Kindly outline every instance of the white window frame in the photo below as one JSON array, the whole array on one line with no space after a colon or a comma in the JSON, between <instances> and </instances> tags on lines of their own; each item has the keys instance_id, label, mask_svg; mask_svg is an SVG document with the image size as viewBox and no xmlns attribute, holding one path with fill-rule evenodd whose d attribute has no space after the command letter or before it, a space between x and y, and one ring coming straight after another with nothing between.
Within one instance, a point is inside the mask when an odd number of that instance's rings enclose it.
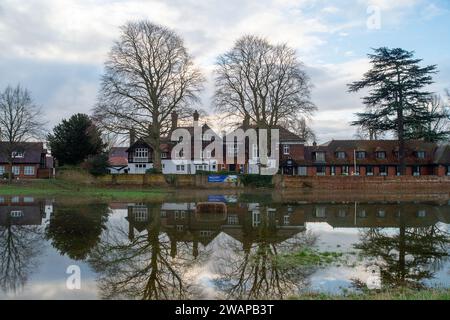
<instances>
[{"instance_id":1,"label":"white window frame","mask_svg":"<svg viewBox=\"0 0 450 320\"><path fill-rule=\"evenodd\" d=\"M22 167L18 166L12 166L12 173L16 176L20 175L20 170L21 172L20 168Z\"/></svg>"},{"instance_id":2,"label":"white window frame","mask_svg":"<svg viewBox=\"0 0 450 320\"><path fill-rule=\"evenodd\" d=\"M161 152L161 159L167 159L168 157L168 153L166 152Z\"/></svg>"},{"instance_id":3,"label":"white window frame","mask_svg":"<svg viewBox=\"0 0 450 320\"><path fill-rule=\"evenodd\" d=\"M320 162L325 162L326 157L325 152L315 152L315 161Z\"/></svg>"},{"instance_id":4,"label":"white window frame","mask_svg":"<svg viewBox=\"0 0 450 320\"><path fill-rule=\"evenodd\" d=\"M35 167L33 166L25 166L24 169L24 175L29 176L34 176L35 174Z\"/></svg>"},{"instance_id":5,"label":"white window frame","mask_svg":"<svg viewBox=\"0 0 450 320\"><path fill-rule=\"evenodd\" d=\"M256 144L252 144L252 157L253 159L257 159L258 157L258 145Z\"/></svg>"},{"instance_id":6,"label":"white window frame","mask_svg":"<svg viewBox=\"0 0 450 320\"><path fill-rule=\"evenodd\" d=\"M346 159L346 153L343 151L337 151L336 154L336 158L342 160Z\"/></svg>"},{"instance_id":7,"label":"white window frame","mask_svg":"<svg viewBox=\"0 0 450 320\"><path fill-rule=\"evenodd\" d=\"M24 216L24 212L21 210L12 210L10 213L10 217L13 218L22 218Z\"/></svg>"},{"instance_id":8,"label":"white window frame","mask_svg":"<svg viewBox=\"0 0 450 320\"><path fill-rule=\"evenodd\" d=\"M134 156L137 158L148 158L148 148L136 148L134 152Z\"/></svg>"},{"instance_id":9,"label":"white window frame","mask_svg":"<svg viewBox=\"0 0 450 320\"><path fill-rule=\"evenodd\" d=\"M6 173L6 171L5 166L0 166L0 174L2 174Z\"/></svg>"},{"instance_id":10,"label":"white window frame","mask_svg":"<svg viewBox=\"0 0 450 320\"><path fill-rule=\"evenodd\" d=\"M285 155L289 155L290 153L290 146L286 144L284 145L283 146L283 154Z\"/></svg>"}]
</instances>

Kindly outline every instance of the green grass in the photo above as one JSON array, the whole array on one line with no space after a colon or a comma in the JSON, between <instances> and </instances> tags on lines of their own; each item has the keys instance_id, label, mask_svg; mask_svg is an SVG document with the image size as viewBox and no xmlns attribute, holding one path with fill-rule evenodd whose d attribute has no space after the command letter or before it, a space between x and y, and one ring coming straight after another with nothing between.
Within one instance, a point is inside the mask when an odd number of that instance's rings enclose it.
<instances>
[{"instance_id":1,"label":"green grass","mask_svg":"<svg viewBox=\"0 0 450 320\"><path fill-rule=\"evenodd\" d=\"M280 266L288 267L299 266L321 266L330 264L335 263L340 261L343 253L333 252L322 252L308 248L303 249L295 252L281 255L278 258L278 262Z\"/></svg>"},{"instance_id":2,"label":"green grass","mask_svg":"<svg viewBox=\"0 0 450 320\"><path fill-rule=\"evenodd\" d=\"M92 199L161 199L168 195L169 191L151 188L138 188L131 186L112 187L88 185L60 180L37 180L33 181L27 181L13 182L12 184L0 183L0 195L7 196L22 196L26 195L31 196L55 196L76 198L81 199L85 198Z\"/></svg>"},{"instance_id":3,"label":"green grass","mask_svg":"<svg viewBox=\"0 0 450 320\"><path fill-rule=\"evenodd\" d=\"M351 293L340 295L333 295L318 293L307 293L299 296L291 297L292 300L450 300L450 289L424 289L420 290L404 289L400 289L396 290L389 290L378 292L377 291L360 293Z\"/></svg>"}]
</instances>

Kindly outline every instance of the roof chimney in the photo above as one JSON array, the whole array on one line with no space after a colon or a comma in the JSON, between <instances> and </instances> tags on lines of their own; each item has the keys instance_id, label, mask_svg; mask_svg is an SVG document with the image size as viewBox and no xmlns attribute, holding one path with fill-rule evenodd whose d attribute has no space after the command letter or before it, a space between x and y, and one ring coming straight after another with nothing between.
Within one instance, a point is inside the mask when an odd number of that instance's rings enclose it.
<instances>
[{"instance_id":1,"label":"roof chimney","mask_svg":"<svg viewBox=\"0 0 450 320\"><path fill-rule=\"evenodd\" d=\"M193 116L194 122L197 121L198 123L199 119L199 114L197 110L195 110Z\"/></svg>"},{"instance_id":2,"label":"roof chimney","mask_svg":"<svg viewBox=\"0 0 450 320\"><path fill-rule=\"evenodd\" d=\"M314 148L315 147L317 147L317 142L315 140L313 143Z\"/></svg>"},{"instance_id":3,"label":"roof chimney","mask_svg":"<svg viewBox=\"0 0 450 320\"><path fill-rule=\"evenodd\" d=\"M129 142L130 146L134 144L136 141L136 133L134 128L131 128L129 131Z\"/></svg>"},{"instance_id":4,"label":"roof chimney","mask_svg":"<svg viewBox=\"0 0 450 320\"><path fill-rule=\"evenodd\" d=\"M174 111L173 113L172 111L171 118L171 123L172 121L171 127L171 131L174 131L178 126L178 115L176 111Z\"/></svg>"}]
</instances>

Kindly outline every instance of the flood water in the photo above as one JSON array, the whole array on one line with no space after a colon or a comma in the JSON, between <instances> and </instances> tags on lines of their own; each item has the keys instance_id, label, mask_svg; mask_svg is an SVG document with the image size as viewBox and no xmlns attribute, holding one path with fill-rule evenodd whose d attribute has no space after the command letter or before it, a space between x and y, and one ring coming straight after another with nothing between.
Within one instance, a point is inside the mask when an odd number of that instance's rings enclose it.
<instances>
[{"instance_id":1,"label":"flood water","mask_svg":"<svg viewBox=\"0 0 450 320\"><path fill-rule=\"evenodd\" d=\"M62 199L40 199L32 197L0 197L0 299L285 299L304 292L344 293L366 287L450 287L450 202L447 194L435 197L404 196L379 198L348 195L344 197L284 195L276 193L232 193L224 194L220 192L191 194L179 192L162 201L142 202L130 201L98 202L86 200ZM338 257L334 261L315 263L285 259L291 254L300 252L333 253ZM71 276L80 270L80 289Z\"/></svg>"}]
</instances>

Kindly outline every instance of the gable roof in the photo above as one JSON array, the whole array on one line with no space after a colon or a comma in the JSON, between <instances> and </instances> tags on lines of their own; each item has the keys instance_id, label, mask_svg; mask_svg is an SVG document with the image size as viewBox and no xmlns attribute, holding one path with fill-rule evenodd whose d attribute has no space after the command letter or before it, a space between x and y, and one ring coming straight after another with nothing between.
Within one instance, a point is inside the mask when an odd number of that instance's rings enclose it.
<instances>
[{"instance_id":1,"label":"gable roof","mask_svg":"<svg viewBox=\"0 0 450 320\"><path fill-rule=\"evenodd\" d=\"M24 153L24 156L21 158L14 158L13 162L17 164L26 163L33 163L38 164L41 162L41 158L42 154L46 154L47 152L42 142L23 142L17 144L14 151L20 151ZM8 155L6 151L9 149L9 144L6 142L0 142L0 163L8 163Z\"/></svg>"}]
</instances>

